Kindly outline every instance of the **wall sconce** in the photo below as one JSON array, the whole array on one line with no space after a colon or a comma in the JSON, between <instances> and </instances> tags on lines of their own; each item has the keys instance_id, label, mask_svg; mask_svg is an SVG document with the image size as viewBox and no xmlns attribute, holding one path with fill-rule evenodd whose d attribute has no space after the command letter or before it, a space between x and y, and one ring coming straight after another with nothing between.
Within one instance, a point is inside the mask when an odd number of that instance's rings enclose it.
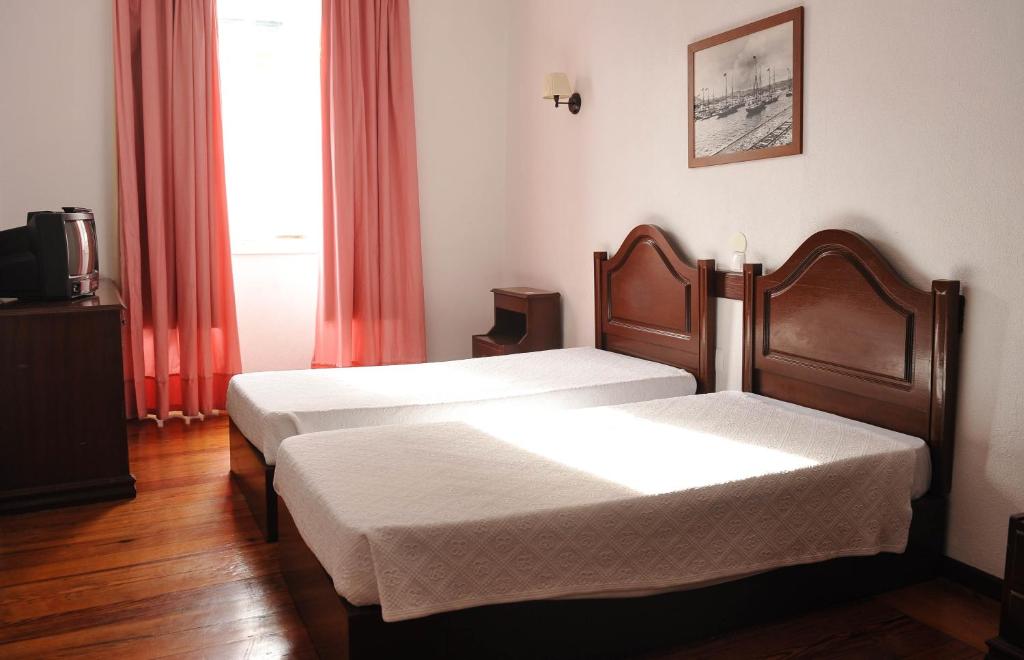
<instances>
[{"instance_id":1,"label":"wall sconce","mask_svg":"<svg viewBox=\"0 0 1024 660\"><path fill-rule=\"evenodd\" d=\"M568 105L570 113L577 114L580 112L582 100L580 94L572 92L570 87L568 78L565 73L558 72L546 74L544 80L544 93L543 98L547 100L554 99L556 108L563 104Z\"/></svg>"}]
</instances>

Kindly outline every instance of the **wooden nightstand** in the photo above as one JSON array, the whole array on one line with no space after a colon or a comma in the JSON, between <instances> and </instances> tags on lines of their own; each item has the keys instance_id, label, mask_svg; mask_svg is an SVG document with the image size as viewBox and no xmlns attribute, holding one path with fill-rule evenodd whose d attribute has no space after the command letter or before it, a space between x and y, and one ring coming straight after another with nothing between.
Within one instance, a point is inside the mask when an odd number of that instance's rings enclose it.
<instances>
[{"instance_id":1,"label":"wooden nightstand","mask_svg":"<svg viewBox=\"0 0 1024 660\"><path fill-rule=\"evenodd\" d=\"M987 642L989 649L987 657L992 660L1024 660L1024 513L1015 515L1010 518L1000 626L999 636Z\"/></svg>"},{"instance_id":2,"label":"wooden nightstand","mask_svg":"<svg viewBox=\"0 0 1024 660\"><path fill-rule=\"evenodd\" d=\"M484 357L551 349L562 348L562 325L560 299L560 293L524 287L491 289L494 295L494 325L487 334L474 335L472 341L473 357Z\"/></svg>"}]
</instances>

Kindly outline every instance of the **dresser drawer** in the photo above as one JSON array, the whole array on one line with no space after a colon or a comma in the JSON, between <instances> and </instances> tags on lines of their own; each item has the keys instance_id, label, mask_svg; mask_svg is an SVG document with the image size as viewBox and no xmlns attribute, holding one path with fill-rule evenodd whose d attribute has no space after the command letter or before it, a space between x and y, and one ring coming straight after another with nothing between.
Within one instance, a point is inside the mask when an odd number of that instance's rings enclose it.
<instances>
[{"instance_id":1,"label":"dresser drawer","mask_svg":"<svg viewBox=\"0 0 1024 660\"><path fill-rule=\"evenodd\" d=\"M495 292L494 297L494 304L496 308L508 310L523 313L527 313L528 303L526 299L501 293Z\"/></svg>"}]
</instances>

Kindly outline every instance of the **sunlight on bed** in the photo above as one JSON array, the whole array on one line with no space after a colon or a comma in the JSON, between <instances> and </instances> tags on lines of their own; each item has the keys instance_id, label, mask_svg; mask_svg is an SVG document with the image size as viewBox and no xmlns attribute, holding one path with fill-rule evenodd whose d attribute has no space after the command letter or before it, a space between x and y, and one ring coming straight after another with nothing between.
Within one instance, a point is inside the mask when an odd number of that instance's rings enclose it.
<instances>
[{"instance_id":1,"label":"sunlight on bed","mask_svg":"<svg viewBox=\"0 0 1024 660\"><path fill-rule=\"evenodd\" d=\"M531 415L529 419L498 415L487 417L475 416L469 423L492 437L523 450L631 489L642 494L652 495L730 482L770 474L793 471L818 465L818 461L804 456L736 441L719 436L637 417L621 409L607 408L592 408L565 414Z\"/></svg>"}]
</instances>

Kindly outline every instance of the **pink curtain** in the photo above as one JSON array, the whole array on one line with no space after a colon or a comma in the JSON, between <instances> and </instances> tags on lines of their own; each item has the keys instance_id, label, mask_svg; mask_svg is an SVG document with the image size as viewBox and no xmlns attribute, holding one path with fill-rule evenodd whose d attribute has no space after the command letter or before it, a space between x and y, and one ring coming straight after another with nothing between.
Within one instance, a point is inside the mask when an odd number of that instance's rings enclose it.
<instances>
[{"instance_id":1,"label":"pink curtain","mask_svg":"<svg viewBox=\"0 0 1024 660\"><path fill-rule=\"evenodd\" d=\"M215 0L114 0L114 50L120 229L121 285L128 311L124 353L128 416L142 417L151 412L164 420L172 409L191 415L224 408L227 382L240 368L228 230L220 112Z\"/></svg>"},{"instance_id":2,"label":"pink curtain","mask_svg":"<svg viewBox=\"0 0 1024 660\"><path fill-rule=\"evenodd\" d=\"M408 0L323 0L321 69L324 172L324 247L320 281L313 367L422 362L425 358L425 341L416 154L411 66Z\"/></svg>"}]
</instances>

